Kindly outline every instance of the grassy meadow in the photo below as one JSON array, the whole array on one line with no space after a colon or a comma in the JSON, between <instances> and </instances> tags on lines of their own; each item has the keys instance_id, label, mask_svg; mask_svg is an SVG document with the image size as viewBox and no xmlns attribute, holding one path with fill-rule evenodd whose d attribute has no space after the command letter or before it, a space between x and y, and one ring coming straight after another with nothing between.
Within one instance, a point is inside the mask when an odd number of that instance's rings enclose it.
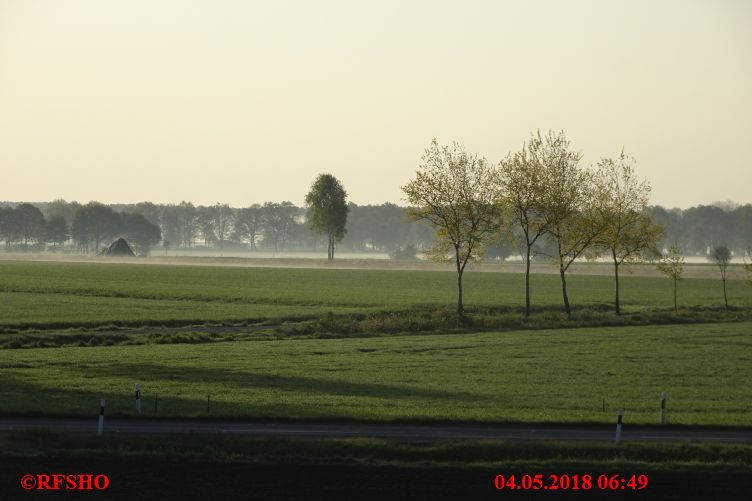
<instances>
[{"instance_id":1,"label":"grassy meadow","mask_svg":"<svg viewBox=\"0 0 752 501\"><path fill-rule=\"evenodd\" d=\"M397 311L423 307L453 307L456 300L456 275L451 272L421 271L258 268L123 264L0 261L0 328L38 327L55 328L104 325L195 324L206 322L232 322L311 318L330 312L339 313ZM465 303L468 310L487 308L520 309L523 304L523 278L521 274L468 272L465 276ZM622 278L622 299L625 312L672 308L672 284L667 278L632 276L627 271ZM569 278L570 301L575 309L586 307L608 308L613 300L613 279L607 276L573 275ZM720 279L695 278L680 282L679 301L682 307L719 308L723 299ZM561 302L559 277L555 275L541 274L532 276L532 301L537 310L559 309ZM739 279L728 282L729 302L735 307L752 308L752 288Z\"/></svg>"},{"instance_id":2,"label":"grassy meadow","mask_svg":"<svg viewBox=\"0 0 752 501\"><path fill-rule=\"evenodd\" d=\"M665 388L669 394L668 415L672 424L752 425L752 323L714 324L547 330L341 339L233 342L228 343L1 350L0 357L2 414L95 415L99 399L107 398L109 415L133 415L133 383L141 383L146 415L154 416L153 399L159 394L157 416L323 419L513 422L613 422L616 407L626 408L625 423L657 423L660 391ZM211 414L206 410L206 396L211 394Z\"/></svg>"},{"instance_id":3,"label":"grassy meadow","mask_svg":"<svg viewBox=\"0 0 752 501\"><path fill-rule=\"evenodd\" d=\"M435 311L452 311L455 299L455 275L450 272L424 271L255 268L125 264L0 261L0 352L0 413L6 415L92 415L100 398L108 399L108 414L133 416L132 384L141 383L147 415L197 417L509 422L612 422L615 408L625 406L627 423L656 423L660 390L668 389L670 423L752 426L752 391L746 383L752 376L752 287L737 279L728 283L732 312L722 312L721 280L697 278L680 282L680 314L671 313L671 283L667 278L624 275L622 293L625 315L619 318L609 311L614 285L609 276L572 275L568 281L576 319L567 321L560 314L560 283L557 275L532 276L534 315L529 321L522 321L522 275L514 273L467 273L465 306L481 320L464 329L436 328L452 322L430 323ZM206 410L206 396L211 395L211 413ZM504 328L494 328L499 317Z\"/></svg>"}]
</instances>

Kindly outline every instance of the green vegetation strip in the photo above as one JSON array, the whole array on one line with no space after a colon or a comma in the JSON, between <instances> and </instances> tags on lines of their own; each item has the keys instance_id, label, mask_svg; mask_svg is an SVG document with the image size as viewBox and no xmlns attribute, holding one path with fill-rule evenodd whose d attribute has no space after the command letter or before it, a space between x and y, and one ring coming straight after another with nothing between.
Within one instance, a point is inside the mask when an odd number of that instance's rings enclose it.
<instances>
[{"instance_id":1,"label":"green vegetation strip","mask_svg":"<svg viewBox=\"0 0 752 501\"><path fill-rule=\"evenodd\" d=\"M122 264L0 261L0 329L54 329L83 326L116 325L195 325L207 322L253 322L266 319L318 318L330 312L341 314L407 311L418 308L451 308L456 301L455 278L452 272L318 269L246 268ZM523 276L516 273L466 273L465 304L470 310L497 309L517 313L523 302ZM636 277L625 273L622 280L622 301L626 313L672 309L672 285L669 279L657 277ZM569 280L570 299L575 311L609 311L613 294L613 280L607 276L573 275ZM686 279L679 286L679 306L685 308L718 310L723 299L720 279ZM532 282L533 307L539 312L560 311L561 305L559 277L552 275L534 275ZM739 279L728 283L730 303L738 311L752 309L752 288Z\"/></svg>"},{"instance_id":2,"label":"green vegetation strip","mask_svg":"<svg viewBox=\"0 0 752 501\"><path fill-rule=\"evenodd\" d=\"M657 424L661 389L667 390L669 424L752 426L752 322L734 323L524 331L337 339L315 339L192 344L9 350L0 351L0 399L4 415L97 415L99 398L107 398L109 415L134 416L133 385L140 382L146 416L369 420L376 421L578 422L613 423L617 406L626 408L624 423ZM206 397L211 395L211 410L207 414Z\"/></svg>"},{"instance_id":3,"label":"green vegetation strip","mask_svg":"<svg viewBox=\"0 0 752 501\"><path fill-rule=\"evenodd\" d=\"M548 469L553 468L596 468L596 472L621 471L625 468L642 469L643 473L661 469L672 469L752 473L752 445L627 443L617 446L607 444L575 442L512 442L497 440L447 440L430 443L410 443L368 438L326 439L293 439L214 436L210 438L190 435L145 437L116 435L104 436L59 433L43 429L0 433L0 456L8 459L37 457L80 458L110 460L119 458L179 461L205 461L235 463L392 466L427 467L459 467Z\"/></svg>"}]
</instances>

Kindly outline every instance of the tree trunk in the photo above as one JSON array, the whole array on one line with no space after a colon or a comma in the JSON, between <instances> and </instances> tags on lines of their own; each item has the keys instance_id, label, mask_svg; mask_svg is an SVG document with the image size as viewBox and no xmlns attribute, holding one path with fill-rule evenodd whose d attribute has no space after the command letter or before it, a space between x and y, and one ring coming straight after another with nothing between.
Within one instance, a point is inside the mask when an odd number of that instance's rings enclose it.
<instances>
[{"instance_id":1,"label":"tree trunk","mask_svg":"<svg viewBox=\"0 0 752 501\"><path fill-rule=\"evenodd\" d=\"M528 318L530 315L530 278L531 256L530 255L531 245L527 245L526 260L525 283L525 318Z\"/></svg>"},{"instance_id":2,"label":"tree trunk","mask_svg":"<svg viewBox=\"0 0 752 501\"><path fill-rule=\"evenodd\" d=\"M571 318L571 311L568 297L566 280L564 267L560 265L560 273L562 288L563 300L566 314L568 318Z\"/></svg>"},{"instance_id":3,"label":"tree trunk","mask_svg":"<svg viewBox=\"0 0 752 501\"><path fill-rule=\"evenodd\" d=\"M455 255L457 274L458 299L457 302L457 327L461 326L463 322L463 316L464 312L463 303L462 278L463 272L464 270L460 263L459 249L455 244Z\"/></svg>"},{"instance_id":4,"label":"tree trunk","mask_svg":"<svg viewBox=\"0 0 752 501\"><path fill-rule=\"evenodd\" d=\"M728 304L726 286L726 280L725 278L721 281L723 282L724 302L725 307L725 311L728 311Z\"/></svg>"},{"instance_id":5,"label":"tree trunk","mask_svg":"<svg viewBox=\"0 0 752 501\"><path fill-rule=\"evenodd\" d=\"M461 326L463 322L463 316L464 312L463 305L463 301L462 278L462 271L458 271L458 276L457 282L458 288L458 292L457 315L457 325Z\"/></svg>"},{"instance_id":6,"label":"tree trunk","mask_svg":"<svg viewBox=\"0 0 752 501\"><path fill-rule=\"evenodd\" d=\"M617 315L620 315L620 299L619 276L619 264L617 260L615 252L612 251L613 258L615 267L615 311Z\"/></svg>"},{"instance_id":7,"label":"tree trunk","mask_svg":"<svg viewBox=\"0 0 752 501\"><path fill-rule=\"evenodd\" d=\"M674 306L675 312L678 312L677 299L677 280L678 279L674 278Z\"/></svg>"}]
</instances>

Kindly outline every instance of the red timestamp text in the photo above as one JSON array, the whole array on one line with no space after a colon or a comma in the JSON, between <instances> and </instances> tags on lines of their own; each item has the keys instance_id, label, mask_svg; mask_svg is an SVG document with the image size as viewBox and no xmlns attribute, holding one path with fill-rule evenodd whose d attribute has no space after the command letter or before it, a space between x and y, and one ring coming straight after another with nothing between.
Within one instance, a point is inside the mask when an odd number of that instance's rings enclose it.
<instances>
[{"instance_id":1,"label":"red timestamp text","mask_svg":"<svg viewBox=\"0 0 752 501\"><path fill-rule=\"evenodd\" d=\"M494 484L497 490L565 490L569 491L588 490L608 490L612 491L625 490L637 491L645 489L648 485L649 480L647 475L643 474L624 475L616 474L538 474L512 474L508 475L498 474L494 479Z\"/></svg>"}]
</instances>

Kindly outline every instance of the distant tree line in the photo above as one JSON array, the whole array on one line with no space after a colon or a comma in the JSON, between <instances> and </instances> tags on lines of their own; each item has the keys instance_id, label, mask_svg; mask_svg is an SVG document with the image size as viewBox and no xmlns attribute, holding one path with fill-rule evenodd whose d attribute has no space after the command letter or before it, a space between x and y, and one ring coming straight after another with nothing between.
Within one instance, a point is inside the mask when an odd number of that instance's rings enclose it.
<instances>
[{"instance_id":1,"label":"distant tree line","mask_svg":"<svg viewBox=\"0 0 752 501\"><path fill-rule=\"evenodd\" d=\"M55 250L61 248L92 253L115 238L123 236L138 247L137 252L145 253L148 248L161 244L177 249L202 248L237 250L323 250L327 245L327 239L311 232L306 221L306 210L289 202L268 202L234 209L228 205L196 206L188 202L177 204L155 204L150 202L105 205L95 203L83 205L75 201L55 200L47 203L0 203L0 241L7 250ZM688 256L707 256L715 246L722 244L728 246L735 256L741 257L752 244L752 205L727 204L701 205L687 209L669 209L659 206L649 206L647 211L654 220L666 228L666 232L658 245L666 249L675 244ZM414 258L413 250L419 252L433 245L434 238L429 225L411 223L407 215L407 208L391 203L376 205L359 205L348 203L347 232L339 246L341 250L387 253L405 259ZM488 259L504 259L525 254L524 236L520 230L509 228L511 238L501 235L487 244L484 257ZM554 244L549 238L534 242L531 254L535 260L554 260L557 254ZM77 211L90 206L104 206L113 212L89 208L78 217L88 216L77 229L75 237L72 232ZM159 230L161 237L154 241L155 232L134 215L140 215ZM143 229L143 238L129 238L125 235L140 235L139 227ZM124 214L126 222L117 221L117 214ZM100 221L91 227L91 218Z\"/></svg>"},{"instance_id":2,"label":"distant tree line","mask_svg":"<svg viewBox=\"0 0 752 501\"><path fill-rule=\"evenodd\" d=\"M172 249L187 249L198 248L241 251L247 250L288 251L321 250L329 247L329 235L312 232L306 209L288 202L267 202L237 209L221 203L208 206L197 206L189 202L177 204L156 204L149 202L104 205L93 201L84 205L59 199L47 203L0 203L0 238L6 250L56 250L64 247L68 250L89 253L98 252L116 238L123 237L134 246L137 253L144 254L157 245ZM347 206L347 232L337 236L343 237L338 247L347 251L387 253L410 248L422 249L432 243L431 231L424 225L413 225L406 216L406 209L390 203L359 206L350 202Z\"/></svg>"},{"instance_id":3,"label":"distant tree line","mask_svg":"<svg viewBox=\"0 0 752 501\"><path fill-rule=\"evenodd\" d=\"M57 200L48 204L42 204L45 211L34 205L28 203L0 206L0 238L7 250L43 250L50 247L54 250L68 245L84 253L98 253L114 239L120 237L125 238L138 254L145 254L162 239L160 228L140 213L125 210L117 213L112 207L94 202L83 205Z\"/></svg>"}]
</instances>

